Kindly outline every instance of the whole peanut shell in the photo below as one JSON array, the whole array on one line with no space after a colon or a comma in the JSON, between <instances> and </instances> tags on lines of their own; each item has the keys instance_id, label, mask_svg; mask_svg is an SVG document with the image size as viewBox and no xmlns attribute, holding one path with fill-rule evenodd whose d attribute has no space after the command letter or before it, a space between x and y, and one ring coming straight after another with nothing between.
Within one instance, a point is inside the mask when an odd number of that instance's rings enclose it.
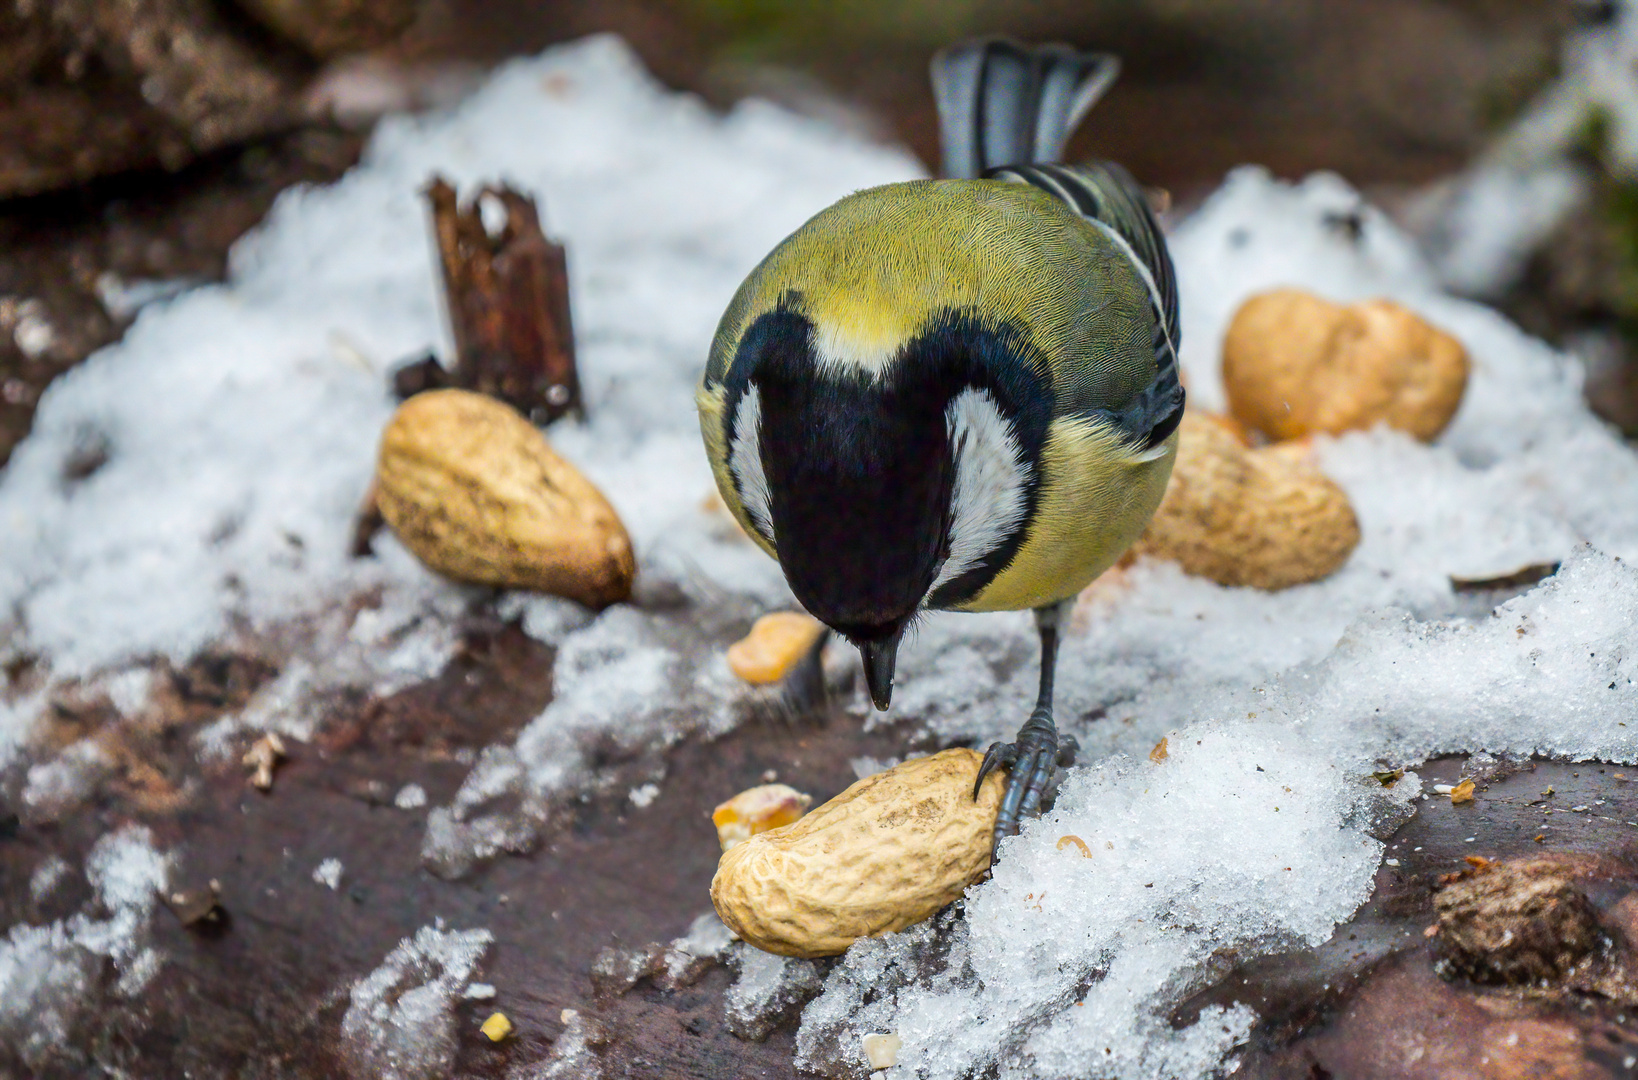
<instances>
[{"instance_id":1,"label":"whole peanut shell","mask_svg":"<svg viewBox=\"0 0 1638 1080\"><path fill-rule=\"evenodd\" d=\"M1248 447L1233 420L1189 411L1183 419L1177 458L1163 502L1131 553L1178 562L1186 572L1227 585L1279 589L1324 578L1343 565L1360 540L1358 521L1344 492L1319 471L1306 442L1292 442L1257 448Z\"/></svg>"},{"instance_id":2,"label":"whole peanut shell","mask_svg":"<svg viewBox=\"0 0 1638 1080\"><path fill-rule=\"evenodd\" d=\"M1343 306L1298 289L1283 289L1251 297L1236 313L1224 339L1222 375L1230 413L1240 421L1276 440L1370 428L1380 421L1429 442L1447 427L1460 403L1469 373L1469 358L1460 342L1400 305L1381 299Z\"/></svg>"},{"instance_id":3,"label":"whole peanut shell","mask_svg":"<svg viewBox=\"0 0 1638 1080\"><path fill-rule=\"evenodd\" d=\"M536 428L506 404L482 394L448 389L417 394L399 408L382 435L377 466L377 498L382 515L407 548L434 570L458 580L551 593L599 608L628 598L635 572L634 557L627 531L603 495L572 466L556 455Z\"/></svg>"},{"instance_id":4,"label":"whole peanut shell","mask_svg":"<svg viewBox=\"0 0 1638 1080\"><path fill-rule=\"evenodd\" d=\"M955 899L988 869L993 827L1003 787L1000 773L988 775L975 803L972 788L983 756L974 750L959 748L905 763L862 780L795 823L755 835L724 853L711 887L712 901L725 924L747 942L768 952L797 957L820 957L843 953L856 939L896 931L924 920Z\"/></svg>"}]
</instances>

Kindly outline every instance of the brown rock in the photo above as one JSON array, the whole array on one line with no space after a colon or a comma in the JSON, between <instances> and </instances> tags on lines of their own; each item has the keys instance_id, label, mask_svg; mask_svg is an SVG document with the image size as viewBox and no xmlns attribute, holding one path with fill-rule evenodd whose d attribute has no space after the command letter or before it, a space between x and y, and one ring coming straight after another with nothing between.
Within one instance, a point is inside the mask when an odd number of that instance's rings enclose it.
<instances>
[{"instance_id":1,"label":"brown rock","mask_svg":"<svg viewBox=\"0 0 1638 1080\"><path fill-rule=\"evenodd\" d=\"M50 3L0 6L0 198L38 193L117 171L158 165L175 170L204 153L295 126L303 119L298 94L307 74L238 33L208 0L54 0Z\"/></svg>"},{"instance_id":2,"label":"brown rock","mask_svg":"<svg viewBox=\"0 0 1638 1080\"><path fill-rule=\"evenodd\" d=\"M1603 938L1596 915L1569 866L1554 858L1484 863L1448 879L1433 901L1438 918L1437 946L1449 971L1479 983L1525 986L1560 983L1594 953Z\"/></svg>"},{"instance_id":3,"label":"brown rock","mask_svg":"<svg viewBox=\"0 0 1638 1080\"><path fill-rule=\"evenodd\" d=\"M322 59L375 47L391 40L414 20L421 6L419 0L236 0L237 4L259 23L312 56Z\"/></svg>"},{"instance_id":4,"label":"brown rock","mask_svg":"<svg viewBox=\"0 0 1638 1080\"><path fill-rule=\"evenodd\" d=\"M1300 442L1250 449L1231 419L1190 412L1183 419L1177 461L1163 502L1131 553L1178 562L1186 572L1228 585L1278 589L1322 579L1343 565L1360 540L1359 525L1346 495L1313 464L1309 447Z\"/></svg>"},{"instance_id":5,"label":"brown rock","mask_svg":"<svg viewBox=\"0 0 1638 1080\"><path fill-rule=\"evenodd\" d=\"M402 404L383 434L377 466L378 504L384 519L406 546L430 567L457 580L547 592L600 608L629 597L635 571L634 555L624 526L601 493L569 464L555 454L539 432L510 407L485 395L454 389L422 393Z\"/></svg>"},{"instance_id":6,"label":"brown rock","mask_svg":"<svg viewBox=\"0 0 1638 1080\"><path fill-rule=\"evenodd\" d=\"M1223 380L1231 414L1275 440L1369 428L1382 422L1429 442L1446 427L1460 404L1469 371L1469 360L1460 342L1403 307L1383 299L1342 306L1298 289L1283 289L1253 297L1239 309L1229 327L1223 346Z\"/></svg>"}]
</instances>

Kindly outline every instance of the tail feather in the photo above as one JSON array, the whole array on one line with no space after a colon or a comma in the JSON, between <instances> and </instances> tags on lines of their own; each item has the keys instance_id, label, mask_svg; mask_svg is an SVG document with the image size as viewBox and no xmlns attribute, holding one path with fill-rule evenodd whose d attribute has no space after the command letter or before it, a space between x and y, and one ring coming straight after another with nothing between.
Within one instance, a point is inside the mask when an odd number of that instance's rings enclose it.
<instances>
[{"instance_id":1,"label":"tail feather","mask_svg":"<svg viewBox=\"0 0 1638 1080\"><path fill-rule=\"evenodd\" d=\"M1110 54L1078 52L1065 45L1027 47L1006 39L992 38L960 43L939 52L932 61L931 72L942 132L945 176L974 178L993 168L1005 165L1060 161L1069 137L1079 122L1115 80L1119 71L1119 59Z\"/></svg>"}]
</instances>

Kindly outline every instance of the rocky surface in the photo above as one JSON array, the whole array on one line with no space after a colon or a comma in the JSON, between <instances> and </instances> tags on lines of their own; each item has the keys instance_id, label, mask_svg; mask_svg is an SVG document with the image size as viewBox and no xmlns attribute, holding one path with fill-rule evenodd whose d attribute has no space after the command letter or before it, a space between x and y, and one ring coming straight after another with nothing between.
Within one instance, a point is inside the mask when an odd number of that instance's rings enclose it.
<instances>
[{"instance_id":1,"label":"rocky surface","mask_svg":"<svg viewBox=\"0 0 1638 1080\"><path fill-rule=\"evenodd\" d=\"M78 909L88 896L75 875L41 901L28 884L53 857L77 863L97 837L121 822L149 824L159 846L182 852L169 892L177 900L154 919L153 942L167 961L136 1002L119 998L110 967L73 1035L30 1073L42 1077L80 1077L92 1065L139 1077L240 1074L320 1078L342 1074L340 1029L349 983L437 917L456 930L483 926L495 935L479 976L496 994L458 1007L455 1075L491 1077L548 1057L566 1030L565 1007L597 1025L594 1054L624 1076L775 1077L791 1075L794 1015L759 1042L736 1038L727 1026L723 1000L735 977L720 963L701 964L689 984L662 989L648 972L617 983L593 982L593 964L605 950L638 950L677 938L710 906L708 889L719 851L709 811L723 798L762 781L767 771L823 800L854 781L850 758L903 752L901 732L860 733L858 719L839 713L816 721L751 723L716 741L690 741L667 754L658 799L638 809L627 790L652 773L654 762L611 758L600 764L632 780L563 808L543 847L523 857L503 857L457 882L440 881L421 865L426 810L394 805L407 784L419 785L432 805L448 802L466 774L473 750L514 734L550 700L551 651L510 626L480 619L470 627L461 656L438 679L385 699L345 702L318 743L290 745L269 792L256 791L237 760L199 767L188 738L212 718L242 703L272 672L251 658L219 656L173 675L165 715L117 747L117 766L85 812L45 824L0 817L0 921L43 923ZM105 716L92 707L58 720L57 741L95 732ZM516 1034L494 1045L477 1028L496 1009L508 1015ZM333 857L342 867L334 890L314 879L314 870ZM219 912L206 919L194 903L215 881ZM0 1072L20 1067L0 1046ZM13 775L0 788L14 793L22 777Z\"/></svg>"},{"instance_id":2,"label":"rocky surface","mask_svg":"<svg viewBox=\"0 0 1638 1080\"><path fill-rule=\"evenodd\" d=\"M1422 770L1425 782L1454 784L1465 774L1480 779L1474 801L1462 805L1432 794L1392 837L1370 901L1319 949L1267 957L1238 968L1180 1010L1180 1019L1211 1003L1245 1000L1263 1016L1237 1075L1266 1080L1281 1078L1627 1077L1638 1049L1638 1013L1623 973L1632 951L1629 922L1638 887L1638 772L1592 763L1528 763L1485 778L1485 765L1448 758Z\"/></svg>"},{"instance_id":3,"label":"rocky surface","mask_svg":"<svg viewBox=\"0 0 1638 1080\"><path fill-rule=\"evenodd\" d=\"M425 808L394 805L410 783L434 805L450 800L475 749L513 734L548 701L551 651L510 626L479 616L468 627L461 656L436 680L383 699L341 702L319 742L291 746L269 792L255 791L237 760L201 768L187 741L206 722L241 703L273 673L253 657L216 655L172 676L163 718L108 744L116 764L87 811L50 823L0 819L0 919L43 923L84 905L87 887L73 874L41 899L29 887L52 858L74 863L111 827L138 821L180 858L151 934L166 963L135 1001L120 998L106 969L68 1041L32 1068L37 1077L78 1077L94 1066L138 1077L192 1074L333 1077L344 1067L341 1027L350 982L435 918L454 929L485 928L494 935L478 976L496 992L456 1007L453 1076L498 1076L585 1043L580 1066L628 1077L790 1077L800 979L788 1007L734 1012L734 967L708 959L668 977L663 949L705 911L718 850L708 812L719 799L774 774L823 800L853 781L852 757L904 753L904 731L860 732L858 720L841 712L806 722L756 721L716 741L690 740L666 753L657 799L639 809L627 792L657 764L610 751L608 790L563 807L538 851L494 861L455 883L434 878L420 863ZM1182 1023L1210 1003L1247 1001L1263 1016L1238 1075L1265 1077L1628 1076L1638 1014L1608 986L1476 983L1441 966L1462 916L1439 918L1455 884L1440 880L1491 860L1552 865L1556 886L1587 905L1591 950L1623 949L1638 873L1625 856L1638 836L1638 774L1594 764L1531 763L1487 777L1485 762L1448 759L1423 770L1429 783L1478 777L1476 798L1463 806L1432 794L1392 837L1372 900L1323 947L1236 965L1222 956L1222 981L1178 1011ZM58 742L97 732L104 718L93 705L58 717ZM516 1033L494 1044L477 1029L494 1010L506 1014ZM330 858L341 864L334 888L314 874Z\"/></svg>"}]
</instances>

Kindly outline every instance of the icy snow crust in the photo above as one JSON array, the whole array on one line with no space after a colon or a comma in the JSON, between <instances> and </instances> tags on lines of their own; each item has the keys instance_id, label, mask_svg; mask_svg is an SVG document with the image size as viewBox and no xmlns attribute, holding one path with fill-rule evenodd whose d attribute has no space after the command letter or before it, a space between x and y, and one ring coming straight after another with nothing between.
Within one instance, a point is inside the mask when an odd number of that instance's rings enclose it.
<instances>
[{"instance_id":1,"label":"icy snow crust","mask_svg":"<svg viewBox=\"0 0 1638 1080\"><path fill-rule=\"evenodd\" d=\"M584 749L594 737L645 747L731 726L743 695L720 659L725 627L790 600L776 567L701 503L711 487L690 400L714 324L743 275L787 232L849 190L918 175L911 158L752 102L723 119L653 86L616 41L597 39L506 68L454 112L382 124L362 165L330 188L292 192L234 253L232 281L147 306L126 338L56 383L0 482L0 658L36 656L51 680L100 685L126 716L142 710L143 666L241 640L279 647L281 675L205 741L224 753L246 729L310 736L330 692L353 685L382 693L437 673L455 646L459 618L491 597L436 580L386 536L371 560L346 559L348 532L386 416L385 365L434 344L447 356L419 187L437 170L465 186L501 178L540 195L549 229L569 245L588 424L554 426L551 441L600 485L624 517L639 551L641 595L691 600L614 608L596 617L563 601L508 595L498 609L557 650L554 702L510 744L486 749L454 802L430 813L424 855L442 873L533 840L554 798L590 782ZM1191 404L1219 407L1218 350L1226 319L1252 291L1294 283L1338 300L1390 295L1464 340L1475 365L1454 426L1432 447L1384 430L1320 441L1322 463L1353 498L1364 541L1332 579L1275 594L1227 589L1148 563L1096 584L1079 610L1059 667L1059 721L1085 748L1053 811L1009 843L995 877L937 923L855 946L805 1012L798 1053L808 1066L835 1074L863 1069L859 1035L894 1031L904 1040L892 1077L1200 1077L1219 1065L1255 1019L1238 1006L1173 1031L1167 1011L1206 979L1208 958L1321 941L1366 898L1385 832L1410 812L1415 775L1386 792L1365 774L1461 750L1636 761L1638 634L1638 541L1638 459L1584 410L1575 365L1481 306L1443 296L1410 243L1333 176L1289 186L1243 169L1175 233ZM905 650L894 708L937 744L1011 737L1034 696L1034 639L1022 615L930 616ZM403 1046L443 1047L445 1020L485 941L420 935L353 991L347 1033L360 1064L400 1070ZM14 928L0 954L0 979L77 979L76 927ZM1452 592L1450 577L1482 578L1558 560L1561 573L1493 615ZM22 746L45 693L0 700L0 758ZM74 758L37 774L41 802L71 800L91 762ZM762 991L774 968L749 961L737 1000L751 1023ZM108 462L80 481L64 466L102 451ZM1165 735L1172 753L1157 765L1146 754Z\"/></svg>"},{"instance_id":2,"label":"icy snow crust","mask_svg":"<svg viewBox=\"0 0 1638 1080\"><path fill-rule=\"evenodd\" d=\"M96 896L86 910L42 926L19 923L0 942L0 1039L30 1068L75 1047L73 1037L83 1012L100 1008L105 997L134 998L163 964L162 955L148 943L150 918L171 871L172 857L155 849L147 828L127 827L102 837L88 854L84 872ZM50 879L30 882L37 899L49 891L69 869L59 861L50 864Z\"/></svg>"},{"instance_id":3,"label":"icy snow crust","mask_svg":"<svg viewBox=\"0 0 1638 1080\"><path fill-rule=\"evenodd\" d=\"M433 1080L450 1074L457 1047L452 1008L463 996L494 936L487 930L446 931L440 919L437 925L423 927L412 937L403 939L377 969L355 983L348 991L349 1005L340 1024L344 1050L353 1074L391 1080Z\"/></svg>"}]
</instances>

